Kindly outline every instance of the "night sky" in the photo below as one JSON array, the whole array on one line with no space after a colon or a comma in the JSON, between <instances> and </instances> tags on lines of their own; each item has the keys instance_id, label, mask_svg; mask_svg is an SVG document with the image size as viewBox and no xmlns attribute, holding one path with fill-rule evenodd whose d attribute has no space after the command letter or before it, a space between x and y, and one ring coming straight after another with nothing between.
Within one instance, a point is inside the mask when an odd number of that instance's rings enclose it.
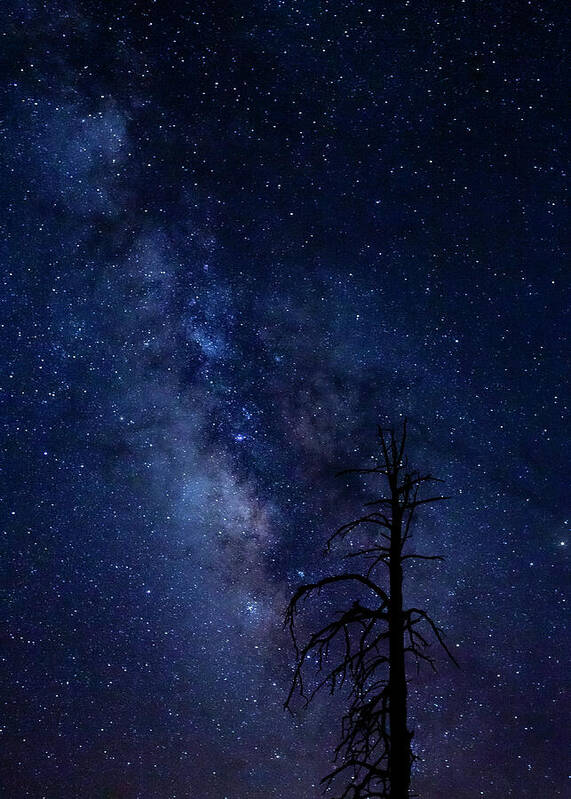
<instances>
[{"instance_id":1,"label":"night sky","mask_svg":"<svg viewBox=\"0 0 571 799\"><path fill-rule=\"evenodd\" d=\"M337 738L342 702L326 698L291 716L284 709L294 658L282 615L296 585L339 569L335 555L323 558L324 543L336 527L354 517L381 486L334 476L339 468L373 463L376 425L409 421L412 465L444 478L452 499L418 515L417 550L446 556L445 562L416 564L408 569L406 597L426 608L443 627L461 670L441 658L438 676L422 671L409 688L415 752L413 785L423 799L564 798L567 655L563 613L568 551L565 433L567 300L564 249L564 3L480 0L361 2L262 0L220 2L10 1L2 4L2 368L3 712L2 795L13 799L316 799Z\"/></svg>"}]
</instances>

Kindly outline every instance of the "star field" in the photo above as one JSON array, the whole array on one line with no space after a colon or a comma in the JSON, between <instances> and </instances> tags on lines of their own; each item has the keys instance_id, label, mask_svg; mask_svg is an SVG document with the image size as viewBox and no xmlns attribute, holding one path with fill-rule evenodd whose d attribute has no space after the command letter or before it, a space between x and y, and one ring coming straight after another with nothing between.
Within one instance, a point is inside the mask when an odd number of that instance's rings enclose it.
<instances>
[{"instance_id":1,"label":"star field","mask_svg":"<svg viewBox=\"0 0 571 799\"><path fill-rule=\"evenodd\" d=\"M3 264L1 301L2 517L4 608L2 794L8 797L159 799L314 799L338 736L340 700L326 699L292 716L283 711L294 657L282 616L295 586L336 568L321 552L333 529L355 516L380 487L334 477L340 468L365 464L375 453L375 426L409 419L413 465L443 478L451 500L418 517L417 550L445 555L444 563L412 566L405 591L440 623L462 667L417 676L409 689L416 755L412 783L422 799L564 797L568 713L565 620L569 541L566 472L568 281L565 258L564 4L557 2L286 2L8 1L2 19L3 116L0 131Z\"/></svg>"}]
</instances>

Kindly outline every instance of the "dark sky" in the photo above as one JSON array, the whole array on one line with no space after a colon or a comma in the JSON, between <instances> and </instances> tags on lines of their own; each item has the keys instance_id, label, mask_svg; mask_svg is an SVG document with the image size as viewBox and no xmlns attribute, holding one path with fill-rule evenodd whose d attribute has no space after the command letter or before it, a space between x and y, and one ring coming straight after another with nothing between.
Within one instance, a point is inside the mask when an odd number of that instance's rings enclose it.
<instances>
[{"instance_id":1,"label":"dark sky","mask_svg":"<svg viewBox=\"0 0 571 799\"><path fill-rule=\"evenodd\" d=\"M320 555L326 538L380 488L334 478L337 468L371 462L377 425L409 419L411 461L443 478L452 500L421 516L416 534L418 550L446 555L445 563L410 567L405 594L439 620L463 669L456 671L443 657L439 675L421 674L410 687L411 722L416 727L414 786L423 798L565 797L566 642L563 619L567 548L565 337L568 327L564 251L564 3L458 0L379 3L287 0L227 2L12 2L2 7L2 378L2 525L5 598L3 796L39 799L314 799L338 734L339 705L326 700L292 717L283 711L294 655L280 623L295 585L339 567Z\"/></svg>"}]
</instances>

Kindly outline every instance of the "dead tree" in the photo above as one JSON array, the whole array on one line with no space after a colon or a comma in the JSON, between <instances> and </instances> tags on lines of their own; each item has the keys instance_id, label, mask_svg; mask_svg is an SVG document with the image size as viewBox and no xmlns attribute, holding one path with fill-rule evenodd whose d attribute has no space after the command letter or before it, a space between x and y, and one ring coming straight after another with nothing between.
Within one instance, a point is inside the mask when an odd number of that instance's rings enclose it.
<instances>
[{"instance_id":1,"label":"dead tree","mask_svg":"<svg viewBox=\"0 0 571 799\"><path fill-rule=\"evenodd\" d=\"M418 668L423 661L436 671L435 661L427 652L431 639L436 640L454 663L458 665L445 643L442 632L425 610L403 606L403 575L406 564L413 560L443 560L440 556L415 553L410 547L413 523L419 506L449 499L441 495L422 497L422 489L428 484L439 481L430 474L422 474L410 467L405 453L407 433L406 420L398 437L394 429L378 428L380 459L375 467L343 470L340 475L355 474L382 477L388 489L387 496L366 503L367 511L360 517L341 526L327 542L327 552L339 541L350 548L342 557L357 564L359 568L320 579L297 589L288 606L285 620L290 630L296 657L296 665L285 707L290 709L297 693L309 704L321 689L328 688L331 694L346 685L349 689L348 707L342 720L340 740L334 752L334 768L322 780L326 790L340 799L408 799L413 757L411 746L413 734L407 723L407 666L412 658ZM344 605L330 620L300 643L296 621L308 597L337 589L336 599ZM306 689L305 672L310 660L315 664L316 678L310 690Z\"/></svg>"}]
</instances>

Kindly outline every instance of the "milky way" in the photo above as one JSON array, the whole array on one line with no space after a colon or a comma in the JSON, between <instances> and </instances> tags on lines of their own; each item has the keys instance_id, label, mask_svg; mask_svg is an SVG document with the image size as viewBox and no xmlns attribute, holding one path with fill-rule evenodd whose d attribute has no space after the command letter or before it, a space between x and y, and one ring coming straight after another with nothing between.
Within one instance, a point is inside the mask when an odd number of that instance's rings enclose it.
<instances>
[{"instance_id":1,"label":"milky way","mask_svg":"<svg viewBox=\"0 0 571 799\"><path fill-rule=\"evenodd\" d=\"M406 591L441 623L462 670L442 661L437 675L422 672L410 686L410 719L415 728L414 787L423 798L564 797L565 697L564 591L568 547L564 485L566 293L564 242L563 3L478 2L373 4L346 2L9 2L3 10L2 240L2 499L5 597L3 795L16 798L286 799L318 797L338 734L342 695L291 715L284 711L294 655L282 621L287 602L298 583L339 568L334 555L324 562L323 545L336 526L355 516L380 487L334 477L339 468L372 462L376 425L409 421L413 465L444 478L451 500L418 518L418 549L445 555L445 562L411 567Z\"/></svg>"}]
</instances>

